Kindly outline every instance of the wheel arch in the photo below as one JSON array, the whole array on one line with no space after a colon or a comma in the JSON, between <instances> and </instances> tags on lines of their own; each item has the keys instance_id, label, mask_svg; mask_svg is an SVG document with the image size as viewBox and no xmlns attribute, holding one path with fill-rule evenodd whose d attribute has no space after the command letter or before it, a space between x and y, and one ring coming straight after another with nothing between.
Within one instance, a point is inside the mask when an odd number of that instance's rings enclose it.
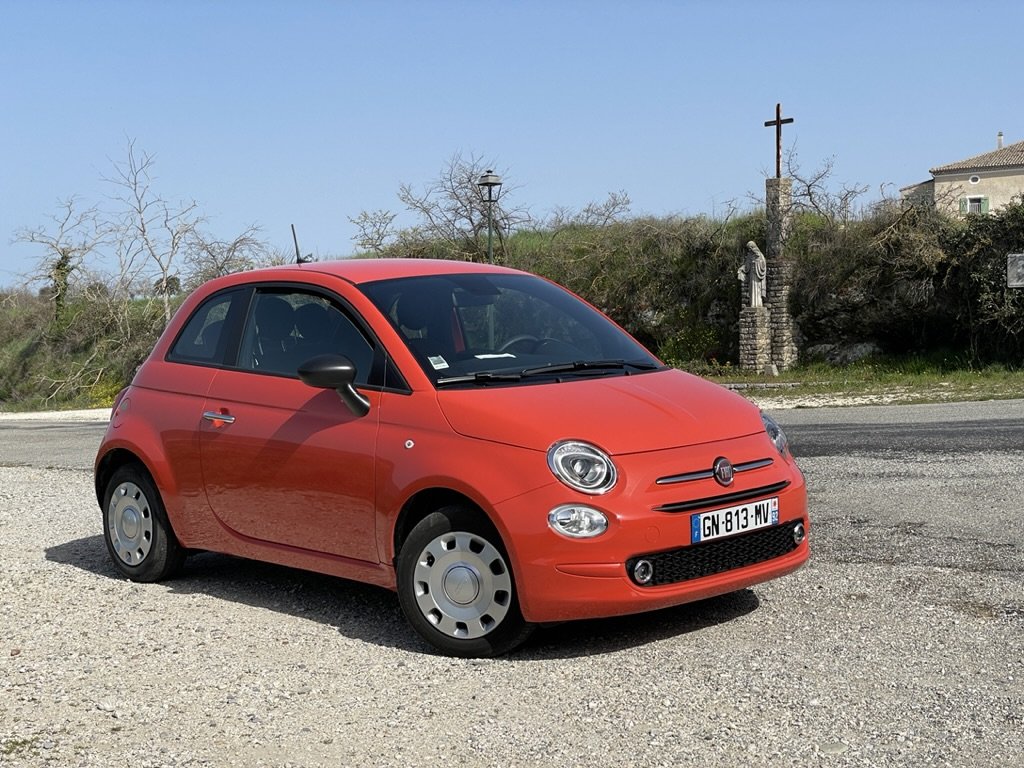
<instances>
[{"instance_id":1,"label":"wheel arch","mask_svg":"<svg viewBox=\"0 0 1024 768\"><path fill-rule=\"evenodd\" d=\"M504 538L492 517L469 496L447 488L434 487L417 493L403 507L394 531L396 586L402 611L411 625L420 636L443 654L458 657L490 657L503 654L519 646L531 635L533 628L523 617L514 565ZM454 583L449 581L450 574L456 574Z\"/></svg>"},{"instance_id":2,"label":"wheel arch","mask_svg":"<svg viewBox=\"0 0 1024 768\"><path fill-rule=\"evenodd\" d=\"M148 476L149 480L157 487L157 484L153 473L140 456L127 448L120 447L112 449L103 455L96 465L94 472L94 482L97 501L102 508L104 500L104 493L109 482L114 473L123 466L135 465Z\"/></svg>"},{"instance_id":3,"label":"wheel arch","mask_svg":"<svg viewBox=\"0 0 1024 768\"><path fill-rule=\"evenodd\" d=\"M461 505L477 512L483 522L487 524L499 538L508 555L508 545L504 536L492 516L476 500L465 494L450 488L440 487L433 487L419 490L404 503L393 527L391 543L392 548L391 557L392 564L394 564L403 544L409 533L419 522L432 513L446 506Z\"/></svg>"}]
</instances>

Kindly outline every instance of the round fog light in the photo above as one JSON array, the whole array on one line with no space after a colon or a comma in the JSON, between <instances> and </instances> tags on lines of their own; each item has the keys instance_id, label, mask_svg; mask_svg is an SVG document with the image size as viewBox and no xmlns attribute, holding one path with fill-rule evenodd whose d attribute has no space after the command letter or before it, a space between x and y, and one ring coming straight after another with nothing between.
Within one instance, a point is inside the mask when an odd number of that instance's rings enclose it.
<instances>
[{"instance_id":1,"label":"round fog light","mask_svg":"<svg viewBox=\"0 0 1024 768\"><path fill-rule=\"evenodd\" d=\"M643 585L647 584L652 580L654 573L653 564L647 560L641 559L634 564L633 569L633 579L639 584Z\"/></svg>"},{"instance_id":2,"label":"round fog light","mask_svg":"<svg viewBox=\"0 0 1024 768\"><path fill-rule=\"evenodd\" d=\"M804 525L801 523L797 523L793 530L793 538L794 542L798 545L802 543L806 537L806 533Z\"/></svg>"}]
</instances>

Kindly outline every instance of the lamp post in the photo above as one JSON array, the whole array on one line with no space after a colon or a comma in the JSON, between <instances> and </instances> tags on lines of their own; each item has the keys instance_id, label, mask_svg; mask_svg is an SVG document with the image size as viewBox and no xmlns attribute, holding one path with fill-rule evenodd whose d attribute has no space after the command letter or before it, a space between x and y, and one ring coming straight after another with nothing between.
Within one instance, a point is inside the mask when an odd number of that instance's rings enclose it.
<instances>
[{"instance_id":1,"label":"lamp post","mask_svg":"<svg viewBox=\"0 0 1024 768\"><path fill-rule=\"evenodd\" d=\"M488 168L480 177L477 183L481 189L481 193L487 206L488 224L487 253L488 263L493 263L492 231L493 231L493 204L497 201L500 196L500 188L502 184L501 177Z\"/></svg>"}]
</instances>

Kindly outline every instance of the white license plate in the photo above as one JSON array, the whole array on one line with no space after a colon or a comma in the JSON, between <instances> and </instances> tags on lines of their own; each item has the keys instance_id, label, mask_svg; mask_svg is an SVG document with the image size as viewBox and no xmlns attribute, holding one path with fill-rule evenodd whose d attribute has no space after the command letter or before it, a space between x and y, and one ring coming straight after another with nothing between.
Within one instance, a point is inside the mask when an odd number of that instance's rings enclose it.
<instances>
[{"instance_id":1,"label":"white license plate","mask_svg":"<svg viewBox=\"0 0 1024 768\"><path fill-rule=\"evenodd\" d=\"M695 544L701 542L725 537L752 530L777 525L779 521L779 501L777 496L740 505L691 515L691 543Z\"/></svg>"}]
</instances>

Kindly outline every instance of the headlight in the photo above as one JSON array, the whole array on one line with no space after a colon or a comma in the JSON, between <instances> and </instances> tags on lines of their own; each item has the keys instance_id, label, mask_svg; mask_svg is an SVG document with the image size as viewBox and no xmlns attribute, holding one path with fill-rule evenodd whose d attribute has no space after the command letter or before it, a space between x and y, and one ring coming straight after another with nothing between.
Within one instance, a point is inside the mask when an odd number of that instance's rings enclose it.
<instances>
[{"instance_id":1,"label":"headlight","mask_svg":"<svg viewBox=\"0 0 1024 768\"><path fill-rule=\"evenodd\" d=\"M589 507L578 505L562 505L549 512L548 518L549 526L558 533L573 538L588 538L595 537L605 532L608 526L607 517L601 512Z\"/></svg>"},{"instance_id":2,"label":"headlight","mask_svg":"<svg viewBox=\"0 0 1024 768\"><path fill-rule=\"evenodd\" d=\"M780 426L770 417L762 412L761 417L767 434L781 455L786 456L788 452L788 440Z\"/></svg>"},{"instance_id":3,"label":"headlight","mask_svg":"<svg viewBox=\"0 0 1024 768\"><path fill-rule=\"evenodd\" d=\"M547 456L549 467L556 477L571 488L592 495L604 494L613 488L617 479L617 472L611 460L603 451L592 445L577 441L564 441L555 444L549 450Z\"/></svg>"}]
</instances>

